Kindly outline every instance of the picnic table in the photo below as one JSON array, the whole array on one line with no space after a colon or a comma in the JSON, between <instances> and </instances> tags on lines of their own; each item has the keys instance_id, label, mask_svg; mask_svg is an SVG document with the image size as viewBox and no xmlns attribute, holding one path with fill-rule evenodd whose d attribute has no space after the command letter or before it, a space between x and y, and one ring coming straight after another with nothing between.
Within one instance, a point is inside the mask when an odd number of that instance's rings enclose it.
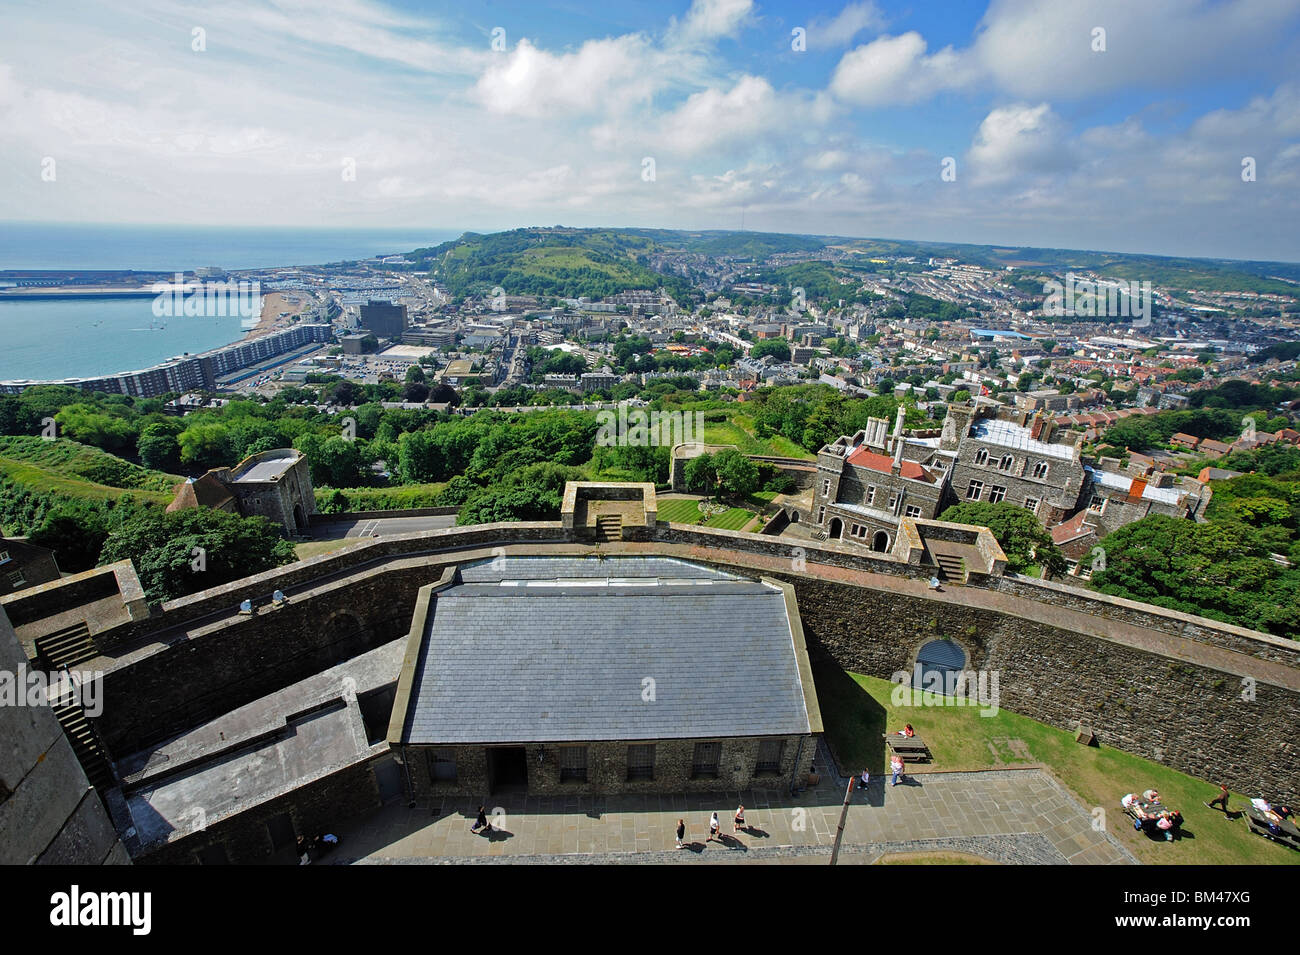
<instances>
[{"instance_id":1,"label":"picnic table","mask_svg":"<svg viewBox=\"0 0 1300 955\"><path fill-rule=\"evenodd\" d=\"M1273 812L1267 812L1253 805L1246 810L1250 830L1258 835L1300 850L1300 829L1292 819L1284 818Z\"/></svg>"},{"instance_id":2,"label":"picnic table","mask_svg":"<svg viewBox=\"0 0 1300 955\"><path fill-rule=\"evenodd\" d=\"M919 735L909 737L896 733L885 733L883 738L892 750L900 756L904 762L931 761L931 755L928 747Z\"/></svg>"}]
</instances>

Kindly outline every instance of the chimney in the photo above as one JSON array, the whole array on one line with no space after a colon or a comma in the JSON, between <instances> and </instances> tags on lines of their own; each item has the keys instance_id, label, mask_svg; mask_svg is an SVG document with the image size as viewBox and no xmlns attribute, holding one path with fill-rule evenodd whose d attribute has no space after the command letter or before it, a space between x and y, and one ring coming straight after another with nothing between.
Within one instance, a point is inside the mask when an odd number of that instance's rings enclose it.
<instances>
[{"instance_id":1,"label":"chimney","mask_svg":"<svg viewBox=\"0 0 1300 955\"><path fill-rule=\"evenodd\" d=\"M906 412L905 406L900 404L897 411L894 429L894 435L896 439L901 440L903 433L903 429Z\"/></svg>"},{"instance_id":2,"label":"chimney","mask_svg":"<svg viewBox=\"0 0 1300 955\"><path fill-rule=\"evenodd\" d=\"M1040 440L1040 436L1043 430L1044 422L1041 416L1035 416L1030 431L1030 437L1034 440Z\"/></svg>"},{"instance_id":3,"label":"chimney","mask_svg":"<svg viewBox=\"0 0 1300 955\"><path fill-rule=\"evenodd\" d=\"M1129 491L1129 496L1134 499L1140 499L1145 491L1148 482L1143 478L1135 478L1131 483Z\"/></svg>"}]
</instances>

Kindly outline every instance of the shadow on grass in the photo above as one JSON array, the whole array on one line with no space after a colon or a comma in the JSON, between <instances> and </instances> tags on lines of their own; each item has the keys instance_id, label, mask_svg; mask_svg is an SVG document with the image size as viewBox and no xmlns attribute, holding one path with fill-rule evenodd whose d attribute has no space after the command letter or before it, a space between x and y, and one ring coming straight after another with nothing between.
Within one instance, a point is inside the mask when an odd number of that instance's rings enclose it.
<instances>
[{"instance_id":1,"label":"shadow on grass","mask_svg":"<svg viewBox=\"0 0 1300 955\"><path fill-rule=\"evenodd\" d=\"M858 773L865 767L873 777L884 773L886 766L885 746L882 738L886 723L886 710L846 672L832 661L821 659L813 663L812 667L817 696L823 719L826 740L844 773Z\"/></svg>"}]
</instances>

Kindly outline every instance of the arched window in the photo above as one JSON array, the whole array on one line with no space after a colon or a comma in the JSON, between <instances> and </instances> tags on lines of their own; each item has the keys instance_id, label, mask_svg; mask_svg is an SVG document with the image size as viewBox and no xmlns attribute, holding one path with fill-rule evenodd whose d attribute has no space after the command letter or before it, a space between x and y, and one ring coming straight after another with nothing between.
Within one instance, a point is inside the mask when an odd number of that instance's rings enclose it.
<instances>
[{"instance_id":1,"label":"arched window","mask_svg":"<svg viewBox=\"0 0 1300 955\"><path fill-rule=\"evenodd\" d=\"M974 461L975 465L980 466L987 464L989 455L987 449L981 448L977 450Z\"/></svg>"},{"instance_id":2,"label":"arched window","mask_svg":"<svg viewBox=\"0 0 1300 955\"><path fill-rule=\"evenodd\" d=\"M889 535L884 531L877 531L873 537L872 550L878 552L887 552L889 548Z\"/></svg>"},{"instance_id":3,"label":"arched window","mask_svg":"<svg viewBox=\"0 0 1300 955\"><path fill-rule=\"evenodd\" d=\"M1044 479L1048 476L1049 468L1048 462L1043 461L1035 463L1033 474L1036 479Z\"/></svg>"},{"instance_id":4,"label":"arched window","mask_svg":"<svg viewBox=\"0 0 1300 955\"><path fill-rule=\"evenodd\" d=\"M999 469L1002 471L1010 471L1014 464L1014 458L1010 455L1006 455L1000 460Z\"/></svg>"}]
</instances>

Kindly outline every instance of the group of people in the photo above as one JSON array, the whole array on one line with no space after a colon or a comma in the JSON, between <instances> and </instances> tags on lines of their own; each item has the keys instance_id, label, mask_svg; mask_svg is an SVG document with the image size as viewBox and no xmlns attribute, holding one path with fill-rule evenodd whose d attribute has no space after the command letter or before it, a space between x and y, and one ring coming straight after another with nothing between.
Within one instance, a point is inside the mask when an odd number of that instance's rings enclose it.
<instances>
[{"instance_id":1,"label":"group of people","mask_svg":"<svg viewBox=\"0 0 1300 955\"><path fill-rule=\"evenodd\" d=\"M1131 793L1124 796L1121 800L1121 805L1135 817L1135 828L1149 832L1153 829L1163 834L1167 841L1173 841L1183 821L1180 811L1169 809L1162 804L1158 790L1152 788L1143 792L1140 797Z\"/></svg>"},{"instance_id":2,"label":"group of people","mask_svg":"<svg viewBox=\"0 0 1300 955\"><path fill-rule=\"evenodd\" d=\"M716 841L721 841L721 826L718 813L714 811L711 816L708 824L709 834L705 842ZM736 810L733 820L733 836L747 828L745 817L745 808L742 803ZM676 849L683 849L686 832L686 827L684 819L679 818L676 830Z\"/></svg>"}]
</instances>

